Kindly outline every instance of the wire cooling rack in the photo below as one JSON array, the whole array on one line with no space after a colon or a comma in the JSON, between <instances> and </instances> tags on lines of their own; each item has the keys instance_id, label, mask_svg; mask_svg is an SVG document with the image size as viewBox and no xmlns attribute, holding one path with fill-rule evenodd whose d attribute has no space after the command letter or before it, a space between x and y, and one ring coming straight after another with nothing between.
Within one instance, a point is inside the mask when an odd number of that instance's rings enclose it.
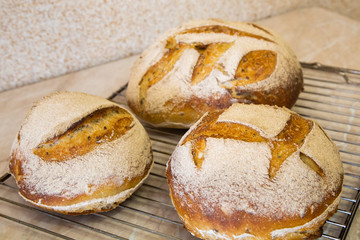
<instances>
[{"instance_id":1,"label":"wire cooling rack","mask_svg":"<svg viewBox=\"0 0 360 240\"><path fill-rule=\"evenodd\" d=\"M104 213L93 214L85 216L68 216L49 212L32 206L27 203L17 194L18 190L13 178L7 173L0 178L0 203L10 206L0 210L0 217L19 225L26 226L28 238L81 239L196 239L184 228L171 202L165 175L166 162L184 132L180 130L155 129L145 124L144 125L150 136L153 146L155 165L145 183L127 200L114 210ZM322 239L345 239L348 233L360 201L360 71L354 70L335 68L317 64L301 63L304 70L305 87L293 109L304 117L312 118L320 123L339 148L345 171L343 192L338 211L324 225ZM125 96L126 86L108 98L125 106Z\"/></svg>"}]
</instances>

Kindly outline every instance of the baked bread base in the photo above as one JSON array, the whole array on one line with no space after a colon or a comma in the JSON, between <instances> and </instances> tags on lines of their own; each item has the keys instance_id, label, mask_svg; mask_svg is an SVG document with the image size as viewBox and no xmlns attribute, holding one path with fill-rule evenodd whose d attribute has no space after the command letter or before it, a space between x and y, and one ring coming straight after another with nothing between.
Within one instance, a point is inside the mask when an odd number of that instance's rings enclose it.
<instances>
[{"instance_id":1,"label":"baked bread base","mask_svg":"<svg viewBox=\"0 0 360 240\"><path fill-rule=\"evenodd\" d=\"M317 238L321 236L322 232L318 230L330 216L332 216L336 211L339 203L341 199L341 192L339 195L327 209L320 215L304 225L298 226L291 228L287 228L275 230L271 232L271 239L285 239L289 240L294 239L312 239ZM186 229L188 229L194 236L205 239L221 239L225 240L230 239L257 239L254 235L246 233L239 235L234 235L230 238L224 235L213 230L209 230L196 228L191 227L186 221L185 219L179 216L184 223Z\"/></svg>"},{"instance_id":2,"label":"baked bread base","mask_svg":"<svg viewBox=\"0 0 360 240\"><path fill-rule=\"evenodd\" d=\"M53 211L64 214L70 215L89 214L99 212L109 211L117 207L121 203L131 196L133 192L135 192L143 183L149 175L154 164L153 161L147 173L138 184L134 187L121 192L115 195L104 198L99 198L81 202L75 204L64 206L53 206L47 205L32 201L28 199L19 192L19 194L23 199L32 204L38 207L48 210Z\"/></svg>"},{"instance_id":3,"label":"baked bread base","mask_svg":"<svg viewBox=\"0 0 360 240\"><path fill-rule=\"evenodd\" d=\"M343 180L343 169L339 153L335 145L320 126L315 121L310 125L309 120L299 121L300 117L295 121L296 113L284 108L256 105L235 104L220 114L210 113L199 120L182 138L167 164L167 178L173 203L186 228L196 236L206 239L299 239L320 237L322 231L321 228L326 220L334 214L341 198L341 192ZM270 148L275 145L265 145L258 140L250 139L235 139L235 132L229 131L247 131L250 136L261 136L272 141L292 138L294 144L299 135L286 135L289 128L294 127L306 132L300 143L281 165L275 177L271 179L270 170L272 160L279 158L279 154L272 155ZM302 158L301 154L312 157L313 165ZM236 124L240 124L249 128L237 128ZM222 128L230 129L225 132ZM258 132L253 134L252 129ZM206 138L205 144L201 141ZM289 149L285 145L283 149Z\"/></svg>"}]
</instances>

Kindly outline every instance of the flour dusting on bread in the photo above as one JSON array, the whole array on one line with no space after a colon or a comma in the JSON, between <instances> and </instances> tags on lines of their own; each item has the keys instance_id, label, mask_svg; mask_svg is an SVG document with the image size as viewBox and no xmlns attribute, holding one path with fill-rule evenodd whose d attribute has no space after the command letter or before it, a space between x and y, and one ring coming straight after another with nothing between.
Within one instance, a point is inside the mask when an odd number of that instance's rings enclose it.
<instances>
[{"instance_id":1,"label":"flour dusting on bread","mask_svg":"<svg viewBox=\"0 0 360 240\"><path fill-rule=\"evenodd\" d=\"M343 178L343 169L339 153L335 145L326 135L318 124L309 120L301 120L310 123L311 128L303 140L293 135L294 139L281 139L285 129L290 132L304 130L298 122L294 121L296 113L284 108L262 105L234 104L223 112L215 119L216 113L208 114L202 117L182 138L171 156L167 166L167 176L173 202L181 218L188 229L196 229L198 236L207 233L204 238L217 239L209 237L214 234L218 237L228 231L241 236L249 236L244 234L271 234L278 237L297 231L302 231L307 234L313 233L308 229L318 229L328 217L332 215L339 204ZM273 178L270 173L272 163L281 157L273 154L278 142L293 141L296 147L290 155L283 161ZM260 133L260 138L254 133L249 134L236 132L236 125L245 125L241 128L245 131L250 131L249 127ZM265 229L263 233L255 233L258 224L253 225L252 221L263 224ZM197 165L196 158L203 158L201 166ZM216 124L222 124L216 133ZM287 149L277 152L285 154ZM225 222L233 227L229 227L221 222ZM244 232L244 226L249 230ZM221 128L230 128L225 130Z\"/></svg>"},{"instance_id":2,"label":"flour dusting on bread","mask_svg":"<svg viewBox=\"0 0 360 240\"><path fill-rule=\"evenodd\" d=\"M72 207L85 202L101 206L100 202L104 203L115 196L120 197L115 202L126 199L132 191L135 190L139 184L148 175L152 165L151 143L145 130L136 118L118 105L100 97L80 93L68 92L60 92L45 97L36 103L29 112L12 146L10 168L18 183L21 195L29 201L40 206L46 206L51 209L67 209L71 214ZM49 145L63 144L67 143L59 143L56 137L62 134L66 134L70 141L77 141L74 136L69 134L69 129L81 120L87 118L96 111L109 107L115 107L114 114L125 111L132 122L123 134L111 141L106 137L102 139L98 136L89 136L82 132L86 128L95 128L97 120L75 130L81 137L90 143L90 137L99 139L96 146L83 154L76 151L64 160L50 159L45 159L33 152L41 142L54 138L55 142ZM118 125L100 126L105 129L117 127ZM73 146L65 145L58 149L65 149ZM129 192L126 185L133 190ZM61 156L61 152L56 153Z\"/></svg>"},{"instance_id":3,"label":"flour dusting on bread","mask_svg":"<svg viewBox=\"0 0 360 240\"><path fill-rule=\"evenodd\" d=\"M226 108L235 102L266 104L291 107L295 102L303 86L303 81L301 67L295 55L285 42L276 33L253 24L209 19L192 21L168 31L155 40L141 55L132 68L126 96L129 105L136 115L156 126L175 127L189 127L198 120L201 115L208 111L212 111ZM253 57L251 53L259 53L257 58ZM235 73L238 71L242 72L241 78ZM238 70L242 61L245 67ZM263 74L263 78L255 79ZM246 59L249 55L253 59ZM176 61L172 67L172 61ZM172 117L177 114L177 118Z\"/></svg>"}]
</instances>

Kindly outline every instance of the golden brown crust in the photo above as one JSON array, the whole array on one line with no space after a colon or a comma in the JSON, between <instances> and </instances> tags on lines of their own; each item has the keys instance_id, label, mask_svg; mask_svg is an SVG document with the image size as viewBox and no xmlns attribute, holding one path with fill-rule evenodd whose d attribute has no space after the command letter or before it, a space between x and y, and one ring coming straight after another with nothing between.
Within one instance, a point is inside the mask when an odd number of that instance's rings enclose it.
<instances>
[{"instance_id":1,"label":"golden brown crust","mask_svg":"<svg viewBox=\"0 0 360 240\"><path fill-rule=\"evenodd\" d=\"M26 200L39 207L60 213L76 215L111 210L131 195L141 184L148 175L153 163L150 140L143 127L127 110L105 99L81 93L62 92L45 97L34 105L24 121L12 147L9 168L17 183L20 195ZM39 133L37 129L45 130ZM68 112L70 108L75 112Z\"/></svg>"},{"instance_id":2,"label":"golden brown crust","mask_svg":"<svg viewBox=\"0 0 360 240\"><path fill-rule=\"evenodd\" d=\"M333 204L336 199L332 196L327 196L317 209L314 212L308 211L304 217L300 218L298 217L284 216L280 219L275 216L273 218L258 216L241 211L237 211L230 214L225 214L221 208L217 207L212 208L211 214L203 210L208 203L206 198L197 198L196 201L187 196L180 196L171 190L176 188L177 192L182 191L186 192L186 186L174 185L173 178L171 171L170 161L166 174L170 190L170 196L178 214L183 222L186 229L192 233L197 237L204 239L235 239L234 235L249 234L256 236L256 239L272 239L271 232L275 230L295 227L303 225L309 222L327 210L327 207ZM329 212L326 217L310 227L304 228L297 232L292 232L283 237L275 239L314 239L320 237L322 233L322 227L326 220L332 216L336 212L336 208ZM210 232L213 231L221 236L227 237L221 238L212 234L205 235L199 232L199 229L206 229ZM335 194L338 196L341 194L341 186ZM248 238L253 240L253 237Z\"/></svg>"},{"instance_id":3,"label":"golden brown crust","mask_svg":"<svg viewBox=\"0 0 360 240\"><path fill-rule=\"evenodd\" d=\"M237 99L237 103L258 104L265 104L270 105L283 106L289 108L295 105L296 100L297 100L299 95L303 89L302 77L302 73L300 73L298 79L294 80L294 85L276 89L259 91L255 90L251 90L241 89L234 86L227 88L228 91L233 98Z\"/></svg>"},{"instance_id":4,"label":"golden brown crust","mask_svg":"<svg viewBox=\"0 0 360 240\"><path fill-rule=\"evenodd\" d=\"M75 123L65 132L50 139L40 144L32 151L45 161L63 161L79 156L84 155L103 143L114 141L126 133L132 126L133 118L127 111L119 107L111 107L100 109L87 116L80 121Z\"/></svg>"},{"instance_id":5,"label":"golden brown crust","mask_svg":"<svg viewBox=\"0 0 360 240\"><path fill-rule=\"evenodd\" d=\"M189 99L181 101L180 99L174 99L170 100L164 104L164 107L171 109L169 112L165 112L161 111L155 113L141 112L136 108L136 106L129 102L129 106L136 115L141 116L149 122L155 125L166 127L182 128L185 126L191 126L195 120L200 118L204 113L213 111L215 109L222 109L228 107L232 104L230 95L226 93L227 94L222 95L216 94L212 96L207 99L197 97L196 95L192 95Z\"/></svg>"},{"instance_id":6,"label":"golden brown crust","mask_svg":"<svg viewBox=\"0 0 360 240\"><path fill-rule=\"evenodd\" d=\"M225 34L233 36L242 37L247 37L264 40L267 41L272 42L272 40L268 39L268 38L237 29L231 27L216 25L205 25L207 26L202 26L196 27L182 31L178 34L200 33L218 33ZM253 24L249 24L252 26L258 28L260 27ZM261 27L262 31L264 31L265 30ZM269 32L265 31L267 33L270 35ZM222 22L225 23L225 21Z\"/></svg>"},{"instance_id":7,"label":"golden brown crust","mask_svg":"<svg viewBox=\"0 0 360 240\"><path fill-rule=\"evenodd\" d=\"M19 187L19 194L27 201L39 207L50 210L69 215L81 215L99 212L109 211L117 207L122 202L126 200L130 196L132 192L116 199L116 201L106 202L105 199L131 189L136 189L139 185L148 175L152 166L152 162L147 165L143 174L131 178L126 178L121 185L117 184L109 177L102 186L97 186L95 191L90 194L80 194L71 198L65 198L61 195L39 194L32 189L27 187L23 180L24 174L23 175L22 162L21 153L15 152L12 156L18 156L17 158L13 157L10 158L10 171L16 180L17 184ZM60 207L68 208L68 210L55 210ZM94 202L90 202L94 199L104 199L102 202L101 200ZM85 206L77 206L75 205L85 203L88 202Z\"/></svg>"},{"instance_id":8,"label":"golden brown crust","mask_svg":"<svg viewBox=\"0 0 360 240\"><path fill-rule=\"evenodd\" d=\"M295 113L285 109L251 105L245 108L242 104L234 104L231 109L207 114L188 131L180 141L168 163L166 173L172 201L186 228L196 236L205 239L290 239L315 238L321 235L321 228L326 220L333 215L340 200L343 178L342 166L336 147L317 124L310 120L306 120ZM252 118L268 116L264 109L269 109L270 114L286 113L281 118L264 125ZM266 127L279 124L283 127L270 134ZM328 155L317 154L313 151L320 151L332 152ZM258 160L266 155L269 160ZM321 191L319 198L313 196ZM237 114L245 115L238 118Z\"/></svg>"},{"instance_id":9,"label":"golden brown crust","mask_svg":"<svg viewBox=\"0 0 360 240\"><path fill-rule=\"evenodd\" d=\"M207 111L214 111L228 107L235 102L276 105L291 108L295 103L303 87L303 78L300 65L295 56L281 39L268 31L254 24L231 22L216 20L206 20L198 22L194 21L172 30L162 36L149 47L140 57L133 67L127 92L127 100L130 107L138 116L154 125L179 128L189 127Z\"/></svg>"},{"instance_id":10,"label":"golden brown crust","mask_svg":"<svg viewBox=\"0 0 360 240\"><path fill-rule=\"evenodd\" d=\"M292 114L286 125L280 133L274 138L263 138L260 133L254 129L248 126L242 124L229 122L216 122L222 111L218 111L206 115L194 130L190 131L184 140L179 144L184 145L187 141L192 141L192 153L195 164L199 169L204 159L204 153L206 146L206 139L209 138L234 139L239 141L254 142L266 142L270 146L272 159L271 157L269 168L269 175L270 179L273 179L283 163L286 159L300 148L304 142L304 140L311 130L312 126L312 122L303 118L296 114ZM303 161L305 163L321 175L324 173L321 169L311 158L300 152L300 157Z\"/></svg>"}]
</instances>

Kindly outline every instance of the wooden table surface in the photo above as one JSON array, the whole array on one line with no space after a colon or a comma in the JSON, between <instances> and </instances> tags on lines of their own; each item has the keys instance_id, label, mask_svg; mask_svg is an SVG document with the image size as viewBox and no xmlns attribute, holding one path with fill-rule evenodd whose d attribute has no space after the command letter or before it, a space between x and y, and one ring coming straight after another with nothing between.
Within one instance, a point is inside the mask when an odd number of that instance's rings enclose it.
<instances>
[{"instance_id":1,"label":"wooden table surface","mask_svg":"<svg viewBox=\"0 0 360 240\"><path fill-rule=\"evenodd\" d=\"M293 49L300 60L306 62L318 62L328 65L356 69L360 69L360 49L358 45L360 38L360 23L343 16L317 8L299 10L260 21L258 23L273 29L280 33ZM59 77L12 90L0 93L0 131L1 135L0 142L0 176L8 171L8 158L12 142L24 117L34 101L52 92L64 90L71 91L79 91L97 95L104 97L108 97L128 81L131 66L137 55L129 58L119 60ZM34 239L49 238L45 234L0 217L0 235L2 239ZM360 239L360 215L358 210L352 225L347 239ZM13 211L8 204L0 202L0 215ZM91 235L79 231L79 238ZM1 191L0 196L4 196L9 193Z\"/></svg>"}]
</instances>

